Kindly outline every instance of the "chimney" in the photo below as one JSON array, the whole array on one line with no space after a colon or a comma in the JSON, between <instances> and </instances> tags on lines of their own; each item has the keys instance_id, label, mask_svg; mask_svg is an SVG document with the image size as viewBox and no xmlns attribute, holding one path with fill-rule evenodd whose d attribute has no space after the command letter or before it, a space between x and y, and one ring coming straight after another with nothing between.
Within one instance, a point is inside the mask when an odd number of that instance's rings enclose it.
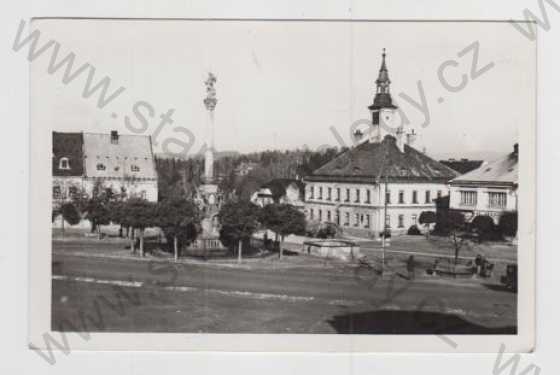
<instances>
[{"instance_id":1,"label":"chimney","mask_svg":"<svg viewBox=\"0 0 560 375\"><path fill-rule=\"evenodd\" d=\"M404 138L403 140L404 129L401 127L400 126L397 130L396 134L397 142L397 146L402 154L404 151Z\"/></svg>"},{"instance_id":2,"label":"chimney","mask_svg":"<svg viewBox=\"0 0 560 375\"><path fill-rule=\"evenodd\" d=\"M416 134L414 129L412 129L410 133L406 134L406 144L410 146L415 142L416 138Z\"/></svg>"},{"instance_id":3,"label":"chimney","mask_svg":"<svg viewBox=\"0 0 560 375\"><path fill-rule=\"evenodd\" d=\"M118 144L119 134L118 136L118 131L114 130L112 130L110 134L111 134L111 144Z\"/></svg>"}]
</instances>

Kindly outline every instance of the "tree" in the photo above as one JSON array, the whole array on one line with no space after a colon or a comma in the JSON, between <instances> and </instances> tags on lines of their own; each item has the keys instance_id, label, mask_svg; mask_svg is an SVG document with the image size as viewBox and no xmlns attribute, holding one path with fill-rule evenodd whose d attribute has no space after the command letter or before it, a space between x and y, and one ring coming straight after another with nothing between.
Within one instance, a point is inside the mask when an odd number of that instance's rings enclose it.
<instances>
[{"instance_id":1,"label":"tree","mask_svg":"<svg viewBox=\"0 0 560 375\"><path fill-rule=\"evenodd\" d=\"M494 222L492 218L488 216L484 215L479 215L474 218L472 222L472 226L478 234L479 242L491 239L496 230Z\"/></svg>"},{"instance_id":2,"label":"tree","mask_svg":"<svg viewBox=\"0 0 560 375\"><path fill-rule=\"evenodd\" d=\"M257 230L259 226L260 208L251 202L243 201L231 201L222 206L218 214L218 218L221 224L220 235L222 242L231 246L237 244L238 250L238 261L240 264L242 257L242 242L251 238L252 234Z\"/></svg>"},{"instance_id":3,"label":"tree","mask_svg":"<svg viewBox=\"0 0 560 375\"><path fill-rule=\"evenodd\" d=\"M91 225L91 232L97 231L100 239L101 235L100 226L109 224L111 216L110 217L109 202L105 197L101 196L94 196L88 200L85 209L86 214L86 218L90 221Z\"/></svg>"},{"instance_id":4,"label":"tree","mask_svg":"<svg viewBox=\"0 0 560 375\"><path fill-rule=\"evenodd\" d=\"M122 200L117 200L115 201L110 201L108 205L110 220L112 223L120 225L119 233L119 237L123 237L122 229L126 229L126 237L129 237L130 231L130 224L127 219L126 205L126 201Z\"/></svg>"},{"instance_id":5,"label":"tree","mask_svg":"<svg viewBox=\"0 0 560 375\"><path fill-rule=\"evenodd\" d=\"M465 227L465 218L463 214L459 212L455 211L448 211L445 216L446 216L447 226L454 250L454 275L456 270L460 250L462 247L464 242L464 238L462 237L462 233Z\"/></svg>"},{"instance_id":6,"label":"tree","mask_svg":"<svg viewBox=\"0 0 560 375\"><path fill-rule=\"evenodd\" d=\"M498 226L501 233L503 235L511 237L515 237L517 235L518 225L518 215L516 211L514 212L504 212L500 217Z\"/></svg>"},{"instance_id":7,"label":"tree","mask_svg":"<svg viewBox=\"0 0 560 375\"><path fill-rule=\"evenodd\" d=\"M179 248L193 241L197 235L197 227L200 223L200 213L198 207L192 202L182 198L168 198L158 203L156 207L156 225L161 228L167 238L173 238L173 250L175 261L179 256Z\"/></svg>"},{"instance_id":8,"label":"tree","mask_svg":"<svg viewBox=\"0 0 560 375\"><path fill-rule=\"evenodd\" d=\"M304 234L306 227L305 215L294 206L289 204L269 204L264 207L262 213L262 222L264 227L273 231L276 235L280 237L279 250L279 255L281 259L283 255L283 250L282 246L285 236L293 234Z\"/></svg>"},{"instance_id":9,"label":"tree","mask_svg":"<svg viewBox=\"0 0 560 375\"><path fill-rule=\"evenodd\" d=\"M125 203L123 217L133 230L137 229L139 233L140 245L140 252L141 256L145 256L144 249L144 234L145 228L153 226L156 222L156 215L155 204L141 198L131 198ZM135 253L135 247L132 241L131 246L132 252Z\"/></svg>"},{"instance_id":10,"label":"tree","mask_svg":"<svg viewBox=\"0 0 560 375\"><path fill-rule=\"evenodd\" d=\"M430 224L436 223L436 213L432 211L422 211L420 214L419 219L418 219L420 224L424 225L426 229L426 236L429 237L430 229Z\"/></svg>"},{"instance_id":11,"label":"tree","mask_svg":"<svg viewBox=\"0 0 560 375\"><path fill-rule=\"evenodd\" d=\"M221 181L220 180L219 187L220 191L223 192L225 199L229 199L233 198L235 193L237 181L237 175L233 166Z\"/></svg>"},{"instance_id":12,"label":"tree","mask_svg":"<svg viewBox=\"0 0 560 375\"><path fill-rule=\"evenodd\" d=\"M81 220L81 216L75 205L69 202L66 202L68 203L64 203L61 207L60 210L62 214L62 234L64 237L64 223L65 221L69 223L70 225L74 225L78 224Z\"/></svg>"}]
</instances>

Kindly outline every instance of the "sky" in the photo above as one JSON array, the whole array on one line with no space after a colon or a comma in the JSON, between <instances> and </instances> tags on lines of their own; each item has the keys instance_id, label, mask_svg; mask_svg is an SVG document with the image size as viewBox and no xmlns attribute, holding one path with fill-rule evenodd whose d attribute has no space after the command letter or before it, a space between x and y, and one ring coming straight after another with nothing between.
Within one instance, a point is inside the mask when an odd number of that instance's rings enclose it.
<instances>
[{"instance_id":1,"label":"sky","mask_svg":"<svg viewBox=\"0 0 560 375\"><path fill-rule=\"evenodd\" d=\"M414 147L432 155L460 157L487 152L508 152L517 140L518 128L535 122L535 46L507 23L445 22L338 22L138 20L34 20L34 28L41 32L41 44L52 38L60 45L60 57L74 51L76 67L86 62L95 68L95 81L107 76L111 78L111 92L121 85L125 90L102 109L98 108L95 96L82 98L85 75L66 84L62 83L62 69L50 75L47 70L52 50L48 50L31 63L31 106L34 120L57 131L118 132L132 133L125 121L126 116L138 130L140 125L135 108L148 120L141 134L152 135L156 152L168 151L195 154L207 140L208 114L203 104L205 93L204 81L211 70L217 77L217 105L214 116L215 149L248 152L270 149L320 148L326 145L351 145L351 124L371 118L367 106L372 103L382 50L386 47L392 97L418 135ZM171 110L173 123L159 127L161 115ZM458 86L464 74L466 80L463 88L453 91L444 85ZM421 103L420 82L427 102L419 108L410 101ZM438 69L442 66L445 82L438 79ZM138 102L149 103L138 110Z\"/></svg>"}]
</instances>

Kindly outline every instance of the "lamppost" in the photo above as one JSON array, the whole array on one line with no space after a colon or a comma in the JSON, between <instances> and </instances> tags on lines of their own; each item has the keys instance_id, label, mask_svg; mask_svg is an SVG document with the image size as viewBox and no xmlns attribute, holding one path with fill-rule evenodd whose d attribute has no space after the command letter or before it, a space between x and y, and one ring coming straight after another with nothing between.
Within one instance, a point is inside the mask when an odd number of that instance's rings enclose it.
<instances>
[{"instance_id":1,"label":"lamppost","mask_svg":"<svg viewBox=\"0 0 560 375\"><path fill-rule=\"evenodd\" d=\"M384 176L384 194L385 192L384 203L383 227L382 238L382 275L386 274L385 269L385 252L387 228L387 209L388 201L387 197L388 185L387 176Z\"/></svg>"}]
</instances>

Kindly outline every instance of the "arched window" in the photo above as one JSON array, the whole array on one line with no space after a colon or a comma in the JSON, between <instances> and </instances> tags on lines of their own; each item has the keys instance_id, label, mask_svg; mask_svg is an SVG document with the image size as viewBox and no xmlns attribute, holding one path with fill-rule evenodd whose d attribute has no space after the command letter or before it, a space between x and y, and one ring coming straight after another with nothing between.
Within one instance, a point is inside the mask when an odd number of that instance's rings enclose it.
<instances>
[{"instance_id":1,"label":"arched window","mask_svg":"<svg viewBox=\"0 0 560 375\"><path fill-rule=\"evenodd\" d=\"M70 168L69 159L66 157L61 157L59 161L59 169L64 170L69 170Z\"/></svg>"}]
</instances>

